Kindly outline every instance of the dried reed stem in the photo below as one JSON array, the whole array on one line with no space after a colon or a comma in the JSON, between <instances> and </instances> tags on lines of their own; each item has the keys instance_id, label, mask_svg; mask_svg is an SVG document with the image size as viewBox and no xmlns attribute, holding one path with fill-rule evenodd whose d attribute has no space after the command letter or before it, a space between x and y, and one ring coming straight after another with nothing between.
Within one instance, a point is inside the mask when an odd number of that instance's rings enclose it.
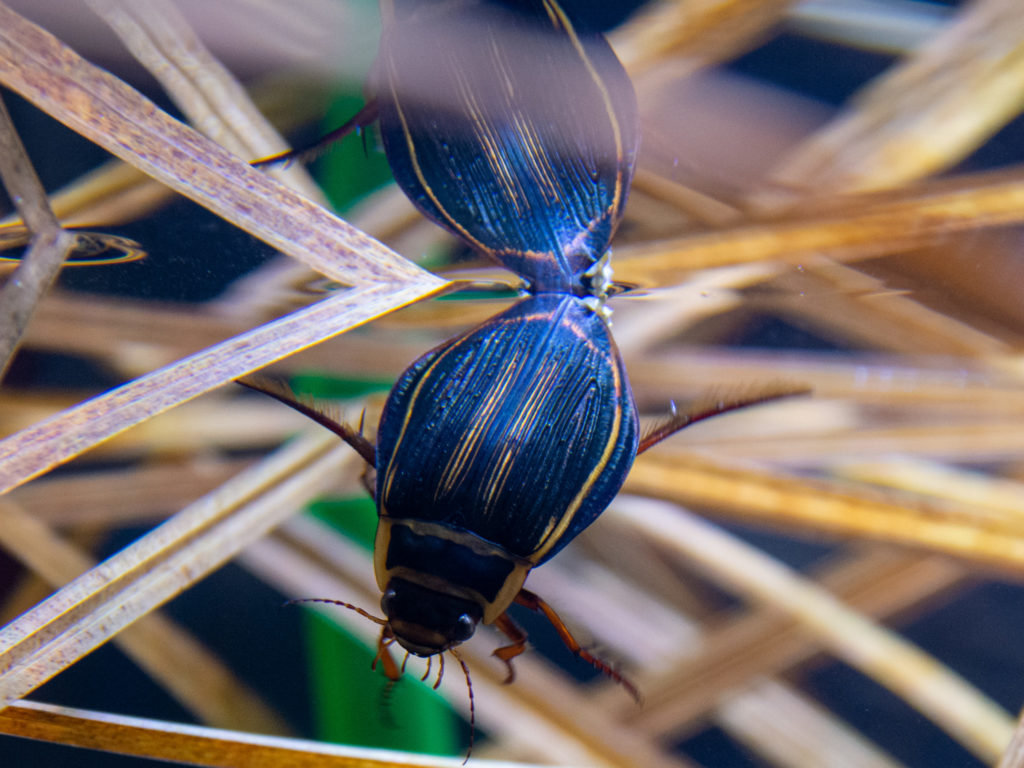
<instances>
[{"instance_id":1,"label":"dried reed stem","mask_svg":"<svg viewBox=\"0 0 1024 768\"><path fill-rule=\"evenodd\" d=\"M849 192L888 188L944 169L963 158L1016 115L1024 104L1024 20L1018 0L977 0L965 6L933 39L870 83L832 123L782 161L772 175L772 181L793 189Z\"/></svg>"},{"instance_id":2,"label":"dried reed stem","mask_svg":"<svg viewBox=\"0 0 1024 768\"><path fill-rule=\"evenodd\" d=\"M882 752L854 730L832 716L824 709L792 688L770 680L755 680L743 692L730 696L718 707L718 718L724 728L757 753L779 768L801 768L836 765L836 755L841 755L843 768L900 768L901 764Z\"/></svg>"},{"instance_id":3,"label":"dried reed stem","mask_svg":"<svg viewBox=\"0 0 1024 768\"><path fill-rule=\"evenodd\" d=\"M244 472L208 496L187 507L171 519L97 567L85 573L0 631L0 705L7 705L24 696L140 618L212 571L294 512L331 482L341 463L352 459L352 454L324 433L298 442Z\"/></svg>"},{"instance_id":4,"label":"dried reed stem","mask_svg":"<svg viewBox=\"0 0 1024 768\"><path fill-rule=\"evenodd\" d=\"M362 748L220 730L23 701L0 712L0 732L29 738L110 752L211 768L237 768L243 766L266 768L461 768L463 759L420 755ZM473 762L482 768L533 768L524 764L479 760Z\"/></svg>"},{"instance_id":5,"label":"dried reed stem","mask_svg":"<svg viewBox=\"0 0 1024 768\"><path fill-rule=\"evenodd\" d=\"M75 243L75 237L63 231L48 203L45 191L34 170L14 127L4 103L0 99L0 179L32 235L31 246L14 272L0 289L0 381L4 376L38 303L51 285Z\"/></svg>"},{"instance_id":6,"label":"dried reed stem","mask_svg":"<svg viewBox=\"0 0 1024 768\"><path fill-rule=\"evenodd\" d=\"M159 79L161 84L196 129L225 148L244 158L261 158L285 151L289 146L254 104L245 90L230 73L209 51L173 4L162 0L149 0L143 3L120 0L89 0L89 6L112 27L137 60ZM272 174L310 199L328 207L326 199L306 169L299 164L288 168L272 168Z\"/></svg>"},{"instance_id":7,"label":"dried reed stem","mask_svg":"<svg viewBox=\"0 0 1024 768\"><path fill-rule=\"evenodd\" d=\"M384 285L350 289L290 315L241 335L142 377L0 441L0 492L9 490L145 419L267 365L280 358L368 321L385 312L434 292L415 284L411 287Z\"/></svg>"},{"instance_id":8,"label":"dried reed stem","mask_svg":"<svg viewBox=\"0 0 1024 768\"><path fill-rule=\"evenodd\" d=\"M643 456L635 465L624 487L631 493L643 493L702 509L710 508L721 514L738 514L747 519L772 524L795 524L840 535L860 536L921 547L1019 571L1024 567L1024 528L1018 515L1000 515L994 510L981 516L969 505L927 503L863 489L808 480L767 471L742 468L720 461L691 454L669 457L653 453Z\"/></svg>"},{"instance_id":9,"label":"dried reed stem","mask_svg":"<svg viewBox=\"0 0 1024 768\"><path fill-rule=\"evenodd\" d=\"M154 611L142 617L114 638L121 650L180 703L205 723L224 728L234 728L285 735L290 730L283 718L272 710L253 690L236 678L226 666L184 629L164 615ZM0 500L0 544L28 569L54 587L60 587L94 567L95 562L78 547L57 535L22 507Z\"/></svg>"},{"instance_id":10,"label":"dried reed stem","mask_svg":"<svg viewBox=\"0 0 1024 768\"><path fill-rule=\"evenodd\" d=\"M700 2L659 2L646 9L615 35L613 40L617 53L631 73L636 75L668 58L675 58L686 63L686 72L727 60L754 46L770 34L771 27L781 19L794 0L704 0Z\"/></svg>"},{"instance_id":11,"label":"dried reed stem","mask_svg":"<svg viewBox=\"0 0 1024 768\"><path fill-rule=\"evenodd\" d=\"M341 283L353 285L404 280L437 287L440 281L305 198L291 191L167 114L122 81L87 62L43 30L0 3L0 81L49 114L117 156L277 248Z\"/></svg>"},{"instance_id":12,"label":"dried reed stem","mask_svg":"<svg viewBox=\"0 0 1024 768\"><path fill-rule=\"evenodd\" d=\"M948 668L910 644L842 605L835 597L772 558L678 507L636 499L618 500L614 512L663 545L680 552L719 581L752 600L786 611L809 631L814 633L832 652L898 694L985 761L996 762L1012 738L1013 724L1007 713Z\"/></svg>"},{"instance_id":13,"label":"dried reed stem","mask_svg":"<svg viewBox=\"0 0 1024 768\"><path fill-rule=\"evenodd\" d=\"M731 228L621 248L616 251L616 276L639 284L671 284L687 271L769 260L781 260L792 263L823 255L836 260L863 259L902 251L940 241L955 232L1018 223L1024 220L1024 171L1018 170L961 177L949 182L905 190L898 195L886 197L837 198L849 207L839 212L824 212L765 223L739 225Z\"/></svg>"}]
</instances>

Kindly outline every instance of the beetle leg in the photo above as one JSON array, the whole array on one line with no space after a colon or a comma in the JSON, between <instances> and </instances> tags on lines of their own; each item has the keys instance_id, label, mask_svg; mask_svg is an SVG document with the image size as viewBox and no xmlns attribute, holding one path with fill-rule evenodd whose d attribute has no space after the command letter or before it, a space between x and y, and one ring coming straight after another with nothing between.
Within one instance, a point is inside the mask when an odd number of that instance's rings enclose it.
<instances>
[{"instance_id":1,"label":"beetle leg","mask_svg":"<svg viewBox=\"0 0 1024 768\"><path fill-rule=\"evenodd\" d=\"M642 700L636 686L608 663L583 648L574 637L555 611L542 598L526 589L521 589L516 597L515 602L534 611L543 613L554 628L565 645L574 655L590 664L600 672L621 685L629 692L638 703Z\"/></svg>"},{"instance_id":2,"label":"beetle leg","mask_svg":"<svg viewBox=\"0 0 1024 768\"><path fill-rule=\"evenodd\" d=\"M236 383L269 396L299 412L338 435L356 451L370 467L375 467L376 453L374 445L358 430L327 413L325 407L311 398L304 398L297 395L284 383L260 376L247 376L236 380Z\"/></svg>"},{"instance_id":3,"label":"beetle leg","mask_svg":"<svg viewBox=\"0 0 1024 768\"><path fill-rule=\"evenodd\" d=\"M678 431L699 421L729 412L783 398L806 394L810 392L809 387L798 385L778 385L765 387L759 390L747 391L730 395L709 397L695 401L686 410L677 412L674 405L671 415L648 430L641 436L637 452L640 454Z\"/></svg>"},{"instance_id":4,"label":"beetle leg","mask_svg":"<svg viewBox=\"0 0 1024 768\"><path fill-rule=\"evenodd\" d=\"M375 658L371 665L371 669L376 669L378 661L382 664L383 670L387 678L392 681L397 681L401 676L401 669L394 660L389 651L389 646L394 639L389 627L385 627L378 641L378 650Z\"/></svg>"},{"instance_id":5,"label":"beetle leg","mask_svg":"<svg viewBox=\"0 0 1024 768\"><path fill-rule=\"evenodd\" d=\"M433 656L427 656L427 663L426 668L420 679L422 681L426 681L430 674L432 668Z\"/></svg>"},{"instance_id":6,"label":"beetle leg","mask_svg":"<svg viewBox=\"0 0 1024 768\"><path fill-rule=\"evenodd\" d=\"M441 684L444 672L445 663L444 660L444 654L442 653L438 655L439 661L439 667L437 675L436 680L433 686L433 690L437 690Z\"/></svg>"},{"instance_id":7,"label":"beetle leg","mask_svg":"<svg viewBox=\"0 0 1024 768\"><path fill-rule=\"evenodd\" d=\"M509 645L495 649L492 655L503 661L506 665L508 673L503 684L511 684L515 678L515 670L510 660L525 652L528 635L506 612L501 614L494 622L495 626L513 642Z\"/></svg>"},{"instance_id":8,"label":"beetle leg","mask_svg":"<svg viewBox=\"0 0 1024 768\"><path fill-rule=\"evenodd\" d=\"M367 127L378 118L378 107L376 99L371 99L351 118L342 125L317 139L311 144L303 148L290 150L271 156L252 161L251 165L258 167L282 163L287 164L298 161L307 162L317 159L327 152L332 145L354 131L358 131Z\"/></svg>"},{"instance_id":9,"label":"beetle leg","mask_svg":"<svg viewBox=\"0 0 1024 768\"><path fill-rule=\"evenodd\" d=\"M372 500L376 500L376 478L375 459L373 463L367 462L361 475L361 481L365 489L368 493ZM365 439L364 426L366 412L365 407L361 413L358 428L358 434ZM375 448L374 450L374 460L375 458Z\"/></svg>"}]
</instances>

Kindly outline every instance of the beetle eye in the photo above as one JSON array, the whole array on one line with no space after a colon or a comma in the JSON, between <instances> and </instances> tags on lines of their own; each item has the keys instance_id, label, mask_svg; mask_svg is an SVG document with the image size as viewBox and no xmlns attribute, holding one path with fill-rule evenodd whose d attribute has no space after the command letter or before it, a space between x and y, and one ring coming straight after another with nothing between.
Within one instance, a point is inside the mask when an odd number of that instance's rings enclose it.
<instances>
[{"instance_id":1,"label":"beetle eye","mask_svg":"<svg viewBox=\"0 0 1024 768\"><path fill-rule=\"evenodd\" d=\"M474 633L476 625L476 620L468 614L461 614L452 628L450 639L454 643L460 643L470 638Z\"/></svg>"},{"instance_id":2,"label":"beetle eye","mask_svg":"<svg viewBox=\"0 0 1024 768\"><path fill-rule=\"evenodd\" d=\"M382 595L380 603L382 612L386 617L391 618L391 610L394 606L396 595L396 591L393 587L389 586Z\"/></svg>"}]
</instances>

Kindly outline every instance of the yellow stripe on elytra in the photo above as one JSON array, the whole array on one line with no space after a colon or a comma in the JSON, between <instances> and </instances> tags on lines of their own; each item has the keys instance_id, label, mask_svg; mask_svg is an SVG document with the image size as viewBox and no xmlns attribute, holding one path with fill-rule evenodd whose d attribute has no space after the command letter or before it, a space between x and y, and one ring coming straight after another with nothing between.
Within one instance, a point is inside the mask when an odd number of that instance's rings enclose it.
<instances>
[{"instance_id":1,"label":"yellow stripe on elytra","mask_svg":"<svg viewBox=\"0 0 1024 768\"><path fill-rule=\"evenodd\" d=\"M622 393L621 374L618 365L613 365L614 390L616 394L616 406L613 422L613 428L600 459L588 476L583 486L563 513L555 525L549 527L541 538L538 546L526 559L537 564L560 540L571 523L577 511L606 467L617 444L620 429L622 410L620 401Z\"/></svg>"},{"instance_id":2,"label":"yellow stripe on elytra","mask_svg":"<svg viewBox=\"0 0 1024 768\"><path fill-rule=\"evenodd\" d=\"M473 425L460 442L457 449L450 458L439 480L435 498L448 493L458 485L478 454L483 436L491 427L503 404L503 400L519 372L519 351L515 350L493 390L488 392L482 406L473 416Z\"/></svg>"},{"instance_id":3,"label":"yellow stripe on elytra","mask_svg":"<svg viewBox=\"0 0 1024 768\"><path fill-rule=\"evenodd\" d=\"M464 343L465 338L456 342L439 354L432 364L420 374L419 381L408 400L398 437L392 451L392 457L397 456L406 433L417 401L425 384L431 378L431 374L445 358ZM381 494L378 500L382 510L388 497L396 469L393 462L387 469L382 486Z\"/></svg>"},{"instance_id":4,"label":"yellow stripe on elytra","mask_svg":"<svg viewBox=\"0 0 1024 768\"><path fill-rule=\"evenodd\" d=\"M506 158L501 149L501 137L496 134L491 124L483 118L479 104L472 90L462 75L458 73L457 78L460 93L466 106L474 128L474 134L483 148L483 156L487 162L492 174L496 179L499 186L505 189L518 215L522 216L522 207L518 201L526 196L519 179L509 166Z\"/></svg>"},{"instance_id":5,"label":"yellow stripe on elytra","mask_svg":"<svg viewBox=\"0 0 1024 768\"><path fill-rule=\"evenodd\" d=\"M471 235L457 220L450 216L438 198L424 175L418 159L415 143L409 128L408 120L401 105L398 93L395 86L395 74L389 61L388 68L390 76L388 80L393 102L401 124L411 164L421 187L436 209L443 217L450 228L455 231L469 243L485 252L489 251L482 243Z\"/></svg>"},{"instance_id":6,"label":"yellow stripe on elytra","mask_svg":"<svg viewBox=\"0 0 1024 768\"><path fill-rule=\"evenodd\" d=\"M599 90L601 94L613 133L616 147L616 154L617 168L614 200L611 206L611 211L617 211L622 204L623 192L623 163L625 151L621 130L614 108L611 96L601 77L590 60L570 21L563 11L554 0L544 0L546 10L553 23L564 30Z\"/></svg>"},{"instance_id":7,"label":"yellow stripe on elytra","mask_svg":"<svg viewBox=\"0 0 1024 768\"><path fill-rule=\"evenodd\" d=\"M552 201L557 201L559 190L556 171L552 165L547 159L547 154L539 139L537 132L532 122L524 119L522 114L517 112L514 118L513 124L516 134L520 136L525 153L530 159L530 164L536 171L531 174L541 187L546 187L546 197Z\"/></svg>"},{"instance_id":8,"label":"yellow stripe on elytra","mask_svg":"<svg viewBox=\"0 0 1024 768\"><path fill-rule=\"evenodd\" d=\"M558 188L555 170L546 159L547 154L539 138L533 121L529 120L520 107L516 108L514 101L516 95L510 79L505 76L506 88L509 95L509 117L514 135L518 136L532 172L528 171L529 175L542 187L547 187L546 199L557 200ZM492 47L492 53L496 69L500 72L510 71L518 62L510 62L506 51L495 43ZM531 99L533 94L525 94L525 98Z\"/></svg>"},{"instance_id":9,"label":"yellow stripe on elytra","mask_svg":"<svg viewBox=\"0 0 1024 768\"><path fill-rule=\"evenodd\" d=\"M536 416L550 396L550 385L557 377L559 373L557 365L549 364L540 376L535 375L530 383L530 395L510 424L505 437L505 448L499 465L491 475L491 478L483 492L483 513L486 517L494 511L494 506L507 480L513 464L512 459L523 445L519 440L533 424Z\"/></svg>"}]
</instances>

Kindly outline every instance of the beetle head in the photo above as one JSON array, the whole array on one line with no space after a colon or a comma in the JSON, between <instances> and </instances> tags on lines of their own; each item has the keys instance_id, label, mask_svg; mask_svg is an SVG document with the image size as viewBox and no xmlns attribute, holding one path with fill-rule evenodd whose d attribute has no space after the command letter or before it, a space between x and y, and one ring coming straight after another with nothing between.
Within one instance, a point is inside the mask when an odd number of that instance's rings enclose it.
<instances>
[{"instance_id":1,"label":"beetle head","mask_svg":"<svg viewBox=\"0 0 1024 768\"><path fill-rule=\"evenodd\" d=\"M469 639L473 634L478 623L482 617L482 608L477 603L463 598L429 589L400 578L392 578L381 599L381 607L395 638L402 647L417 656L428 657L445 651Z\"/></svg>"}]
</instances>

